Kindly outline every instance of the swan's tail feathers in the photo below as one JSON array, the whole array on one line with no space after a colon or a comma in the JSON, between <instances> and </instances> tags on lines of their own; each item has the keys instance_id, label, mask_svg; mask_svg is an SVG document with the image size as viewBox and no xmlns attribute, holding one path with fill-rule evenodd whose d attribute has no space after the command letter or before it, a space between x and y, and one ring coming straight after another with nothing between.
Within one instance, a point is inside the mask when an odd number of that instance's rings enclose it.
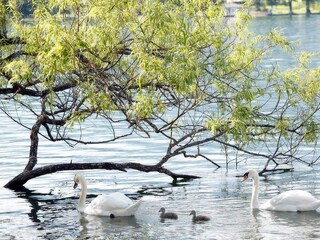
<instances>
[{"instance_id":1,"label":"swan's tail feathers","mask_svg":"<svg viewBox=\"0 0 320 240\"><path fill-rule=\"evenodd\" d=\"M142 201L142 199L139 200L130 206L125 210L128 215L126 216L131 216L135 214L139 207Z\"/></svg>"},{"instance_id":2,"label":"swan's tail feathers","mask_svg":"<svg viewBox=\"0 0 320 240\"><path fill-rule=\"evenodd\" d=\"M318 200L315 208L318 213L320 213L320 200Z\"/></svg>"},{"instance_id":3,"label":"swan's tail feathers","mask_svg":"<svg viewBox=\"0 0 320 240\"><path fill-rule=\"evenodd\" d=\"M117 209L112 211L111 214L116 217L131 216L135 215L135 214L139 207L142 201L143 200L140 200L138 201L126 208L122 209Z\"/></svg>"}]
</instances>

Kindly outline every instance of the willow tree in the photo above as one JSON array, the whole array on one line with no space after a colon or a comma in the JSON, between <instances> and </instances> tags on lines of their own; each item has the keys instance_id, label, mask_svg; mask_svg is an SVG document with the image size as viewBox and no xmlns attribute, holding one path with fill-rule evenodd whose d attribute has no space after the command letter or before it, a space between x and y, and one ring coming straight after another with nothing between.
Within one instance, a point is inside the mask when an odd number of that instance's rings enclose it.
<instances>
[{"instance_id":1,"label":"willow tree","mask_svg":"<svg viewBox=\"0 0 320 240\"><path fill-rule=\"evenodd\" d=\"M319 69L307 69L308 55L304 53L296 67L281 72L276 64L270 68L263 67L263 63L274 49L290 49L290 44L278 32L273 31L262 37L248 32L249 17L246 10L239 11L233 20L225 19L223 6L208 0L157 1L51 0L33 2L33 19L23 19L14 0L0 3L1 22L0 43L0 84L1 110L16 122L30 130L30 153L24 170L5 185L14 188L21 186L34 177L63 170L90 169L116 169L122 171L133 169L147 172L154 171L166 174L174 178L194 178L198 175L175 174L163 165L175 156L198 157L217 165L203 150L203 144L213 143L225 150L228 157L257 157L266 159L266 170L269 163L290 163L294 160L312 162L299 147L306 143L316 143L318 138L319 80ZM100 144L125 138L133 134L148 138L157 133L167 140L167 149L155 164L135 163L118 163L114 161L80 163L74 162L37 167L39 135L49 141L64 141L68 144ZM76 138L67 130L93 116L104 118L111 132L103 140ZM13 106L34 115L34 125L29 126L11 110ZM119 122L126 125L127 132L120 134L117 128Z\"/></svg>"}]
</instances>

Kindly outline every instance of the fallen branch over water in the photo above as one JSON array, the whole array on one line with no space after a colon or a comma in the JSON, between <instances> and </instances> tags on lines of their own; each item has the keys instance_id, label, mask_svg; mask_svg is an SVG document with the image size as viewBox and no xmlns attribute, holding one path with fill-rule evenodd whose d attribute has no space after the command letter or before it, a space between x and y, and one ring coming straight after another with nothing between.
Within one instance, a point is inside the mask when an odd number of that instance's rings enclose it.
<instances>
[{"instance_id":1,"label":"fallen branch over water","mask_svg":"<svg viewBox=\"0 0 320 240\"><path fill-rule=\"evenodd\" d=\"M259 175L262 176L266 175L279 174L293 171L295 169L292 167L289 167L285 168L280 168L268 169L264 169L259 172Z\"/></svg>"},{"instance_id":2,"label":"fallen branch over water","mask_svg":"<svg viewBox=\"0 0 320 240\"><path fill-rule=\"evenodd\" d=\"M70 162L69 164L58 164L52 165L36 168L32 170L26 170L21 173L7 183L4 187L8 188L13 189L21 188L25 183L31 179L44 175L48 174L62 171L75 170L102 169L109 170L116 170L126 172L126 169L131 169L138 170L144 172L156 172L163 173L171 177L175 180L179 178L186 179L191 179L200 178L199 176L174 173L167 169L161 166L157 165L145 165L143 164L130 162L126 163L112 163L108 162L96 163L74 163Z\"/></svg>"}]
</instances>

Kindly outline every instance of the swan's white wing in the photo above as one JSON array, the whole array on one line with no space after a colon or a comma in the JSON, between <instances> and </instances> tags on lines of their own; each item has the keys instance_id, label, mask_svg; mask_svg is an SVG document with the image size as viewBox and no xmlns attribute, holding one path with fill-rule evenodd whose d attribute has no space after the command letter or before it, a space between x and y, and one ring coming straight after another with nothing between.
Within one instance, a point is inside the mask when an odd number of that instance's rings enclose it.
<instances>
[{"instance_id":1,"label":"swan's white wing","mask_svg":"<svg viewBox=\"0 0 320 240\"><path fill-rule=\"evenodd\" d=\"M138 209L142 201L143 200L140 200L136 202L128 207L129 208L123 209L118 209L113 211L113 214L116 216L133 216Z\"/></svg>"},{"instance_id":2,"label":"swan's white wing","mask_svg":"<svg viewBox=\"0 0 320 240\"><path fill-rule=\"evenodd\" d=\"M290 190L292 191L287 191L280 194L274 197L259 207L262 209L278 211L307 211L316 210L320 205L320 201L313 196L313 195L308 192L300 190Z\"/></svg>"},{"instance_id":3,"label":"swan's white wing","mask_svg":"<svg viewBox=\"0 0 320 240\"><path fill-rule=\"evenodd\" d=\"M123 194L118 192L114 193L113 193L106 195L100 195L97 197L90 203L91 207L96 208L101 208L109 210L120 209L124 209L128 207L133 204L132 200Z\"/></svg>"},{"instance_id":4,"label":"swan's white wing","mask_svg":"<svg viewBox=\"0 0 320 240\"><path fill-rule=\"evenodd\" d=\"M116 216L129 216L133 215L135 211L136 211L140 204L134 204L132 200L125 195L119 192L115 192L117 193L113 193L106 195L100 195L94 199L92 201L85 209L84 212L91 215L109 216L112 214Z\"/></svg>"}]
</instances>

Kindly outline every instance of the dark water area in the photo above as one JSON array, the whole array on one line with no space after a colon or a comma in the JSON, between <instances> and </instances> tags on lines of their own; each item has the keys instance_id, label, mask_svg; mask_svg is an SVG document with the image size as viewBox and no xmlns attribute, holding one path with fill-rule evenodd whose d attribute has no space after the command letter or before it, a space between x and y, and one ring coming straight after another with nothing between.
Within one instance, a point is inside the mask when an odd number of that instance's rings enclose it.
<instances>
[{"instance_id":1,"label":"dark water area","mask_svg":"<svg viewBox=\"0 0 320 240\"><path fill-rule=\"evenodd\" d=\"M0 170L0 239L156 239L290 239L294 238L309 239L320 239L320 215L316 212L298 213L250 211L251 181L242 183L237 176L242 174L249 168L262 169L265 159L252 159L238 163L237 169L235 163L230 163L228 171L226 171L225 157L218 147L210 146L205 149L222 168L217 170L214 165L204 160L177 158L165 165L174 172L199 175L203 178L190 181L172 182L170 177L157 173L147 173L131 170L126 172L94 170L82 171L88 182L88 203L97 195L119 191L134 199L143 199L136 216L119 218L99 217L80 214L76 210L80 193L79 189L73 190L73 180L74 172L66 171L39 177L28 182L22 190L14 191L1 187L9 180L24 169L29 151L29 131L17 126L1 112L0 117ZM158 160L166 150L165 143L160 139L143 139L133 136L128 139L104 145L67 147L62 143L53 143L40 140L39 151L39 166L54 163L97 161L135 162L152 163ZM277 26L290 40L297 41L298 51L319 51L320 33L320 16L296 16L292 17L255 18L249 28L258 33L264 33ZM302 165L296 165L295 171L284 174L265 177L260 179L260 198L262 202L286 190L297 189L305 190L316 196L320 196L320 169L317 165L312 168ZM102 124L89 122L84 137L89 137L93 134L98 137L99 132L105 131ZM160 220L158 211L162 207L179 214L178 220ZM203 223L193 223L189 214L191 210L210 216L211 221ZM290 66L291 62L287 59L285 54L279 53L274 59ZM318 56L312 63L319 67L320 58Z\"/></svg>"}]
</instances>

